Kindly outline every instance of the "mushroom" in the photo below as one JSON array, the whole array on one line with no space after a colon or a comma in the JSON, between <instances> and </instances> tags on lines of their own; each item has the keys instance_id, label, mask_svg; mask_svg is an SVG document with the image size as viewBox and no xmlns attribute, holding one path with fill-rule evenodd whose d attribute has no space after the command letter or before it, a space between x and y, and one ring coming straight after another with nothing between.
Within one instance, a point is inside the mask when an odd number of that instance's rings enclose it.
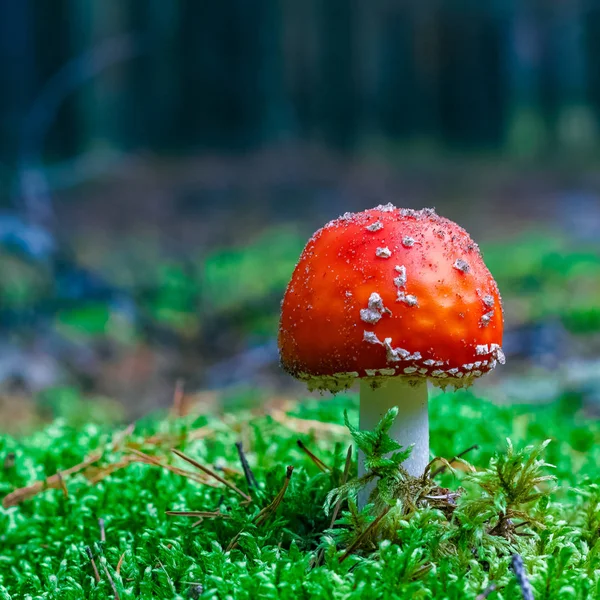
<instances>
[{"instance_id":1,"label":"mushroom","mask_svg":"<svg viewBox=\"0 0 600 600\"><path fill-rule=\"evenodd\" d=\"M484 263L478 247L463 228L430 210L399 209L389 204L354 214L350 213L330 222L312 236L301 255L283 298L278 342L282 367L291 375L306 382L310 390L342 391L360 380L360 429L372 429L388 410L397 405L398 415L389 434L404 447L412 446L412 453L403 465L409 475L420 477L429 461L428 394L427 381L439 386L466 387L505 360L502 350L503 312L497 284ZM359 471L365 471L359 456Z\"/></svg>"}]
</instances>

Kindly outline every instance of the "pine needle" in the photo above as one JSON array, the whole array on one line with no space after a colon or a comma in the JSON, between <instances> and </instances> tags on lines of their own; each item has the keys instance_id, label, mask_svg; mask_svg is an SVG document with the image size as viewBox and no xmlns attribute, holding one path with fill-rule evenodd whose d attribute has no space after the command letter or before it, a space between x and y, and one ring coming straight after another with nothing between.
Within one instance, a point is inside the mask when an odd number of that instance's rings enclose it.
<instances>
[{"instance_id":1,"label":"pine needle","mask_svg":"<svg viewBox=\"0 0 600 600\"><path fill-rule=\"evenodd\" d=\"M430 477L433 479L438 475L444 472L448 466L448 465L452 466L452 464L465 455L471 451L479 449L479 445L475 444L456 455L448 461L443 464L431 473ZM434 460L439 460L438 458Z\"/></svg>"},{"instance_id":2,"label":"pine needle","mask_svg":"<svg viewBox=\"0 0 600 600\"><path fill-rule=\"evenodd\" d=\"M293 466L288 466L286 470L286 474L283 485L281 489L272 502L260 511L254 520L255 525L260 526L264 524L277 510L283 500L288 488L293 471ZM234 550L237 547L239 539L243 531L242 529L232 540L226 549L226 551Z\"/></svg>"},{"instance_id":3,"label":"pine needle","mask_svg":"<svg viewBox=\"0 0 600 600\"><path fill-rule=\"evenodd\" d=\"M116 571L117 576L120 576L120 573L122 565L124 560L125 554L125 552L124 551L121 555L117 564Z\"/></svg>"},{"instance_id":4,"label":"pine needle","mask_svg":"<svg viewBox=\"0 0 600 600\"><path fill-rule=\"evenodd\" d=\"M247 483L249 488L253 487L257 488L258 486L256 479L251 469L246 456L243 450L242 442L237 441L235 445L237 450Z\"/></svg>"},{"instance_id":5,"label":"pine needle","mask_svg":"<svg viewBox=\"0 0 600 600\"><path fill-rule=\"evenodd\" d=\"M110 585L114 595L114 600L120 600L120 597L117 589L113 579L112 578L106 565L106 564L102 563L102 566Z\"/></svg>"},{"instance_id":6,"label":"pine needle","mask_svg":"<svg viewBox=\"0 0 600 600\"><path fill-rule=\"evenodd\" d=\"M299 438L296 443L301 450L306 453L311 460L322 472L326 472L331 471L331 468L327 465L311 451L305 445Z\"/></svg>"},{"instance_id":7,"label":"pine needle","mask_svg":"<svg viewBox=\"0 0 600 600\"><path fill-rule=\"evenodd\" d=\"M87 554L92 566L96 583L100 583L101 579L99 572L97 568L91 548L88 546L85 547L86 554Z\"/></svg>"},{"instance_id":8,"label":"pine needle","mask_svg":"<svg viewBox=\"0 0 600 600\"><path fill-rule=\"evenodd\" d=\"M64 478L79 472L98 461L103 456L100 451L89 456L86 460L65 470L63 470L43 480L38 481L31 485L16 489L3 498L2 505L4 509L17 505L26 500L33 497L47 489L63 489L63 494L65 489Z\"/></svg>"},{"instance_id":9,"label":"pine needle","mask_svg":"<svg viewBox=\"0 0 600 600\"><path fill-rule=\"evenodd\" d=\"M391 507L387 505L384 509L375 520L371 522L353 542L347 549L345 553L340 557L339 562L340 564L346 560L354 551L357 547L358 548L367 535L376 528L383 519L388 513Z\"/></svg>"},{"instance_id":10,"label":"pine needle","mask_svg":"<svg viewBox=\"0 0 600 600\"><path fill-rule=\"evenodd\" d=\"M286 470L286 475L284 481L283 487L271 503L260 511L255 521L258 526L264 524L272 514L276 512L284 497L287 491L294 468L293 466L288 466Z\"/></svg>"},{"instance_id":11,"label":"pine needle","mask_svg":"<svg viewBox=\"0 0 600 600\"><path fill-rule=\"evenodd\" d=\"M204 477L196 472L176 467L161 460L154 456L146 454L138 450L130 449L130 451L138 457L138 462L155 466L162 468L181 476L192 480L203 485L207 485L213 487L218 487L209 481Z\"/></svg>"},{"instance_id":12,"label":"pine needle","mask_svg":"<svg viewBox=\"0 0 600 600\"><path fill-rule=\"evenodd\" d=\"M194 517L203 519L204 518L222 518L226 519L230 518L229 515L224 514L217 510L218 511L165 511L165 514L171 516Z\"/></svg>"},{"instance_id":13,"label":"pine needle","mask_svg":"<svg viewBox=\"0 0 600 600\"><path fill-rule=\"evenodd\" d=\"M207 467L176 449L172 448L172 452L187 462L231 489L241 496L246 501L251 503L252 499L249 495L245 493L232 483L228 481Z\"/></svg>"}]
</instances>

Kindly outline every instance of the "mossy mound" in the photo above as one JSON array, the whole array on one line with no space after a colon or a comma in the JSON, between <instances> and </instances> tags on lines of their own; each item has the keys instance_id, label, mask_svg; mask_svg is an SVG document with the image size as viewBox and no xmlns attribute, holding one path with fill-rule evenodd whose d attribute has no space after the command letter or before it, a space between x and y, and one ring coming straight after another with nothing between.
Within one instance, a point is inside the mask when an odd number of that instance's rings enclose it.
<instances>
[{"instance_id":1,"label":"mossy mound","mask_svg":"<svg viewBox=\"0 0 600 600\"><path fill-rule=\"evenodd\" d=\"M478 470L474 474L460 461L435 477L440 489L462 490L451 512L434 503L422 503L413 510L386 497L387 513L373 526L379 513L358 513L344 495L336 524L324 508L327 495L342 484L350 434L343 424L344 408L356 423L356 398L343 396L328 401L293 404L265 416L243 411L220 417L147 417L131 430L115 431L93 425L74 427L61 420L26 438L0 437L0 496L8 496L0 513L0 599L199 598L449 598L519 599L520 586L511 568L512 556L521 555L536 598L600 598L600 488L596 483L600 468L600 423L582 417L571 398L549 406L498 407L467 392L437 396L430 403L432 451L449 459L476 444L465 458ZM250 467L246 477L236 442L241 443ZM174 455L172 447L199 463L207 472ZM200 512L190 516L167 515L167 510ZM76 474L67 470L83 463ZM509 437L516 450L506 449ZM540 443L551 441L542 453ZM545 478L554 474L555 484Z\"/></svg>"}]
</instances>

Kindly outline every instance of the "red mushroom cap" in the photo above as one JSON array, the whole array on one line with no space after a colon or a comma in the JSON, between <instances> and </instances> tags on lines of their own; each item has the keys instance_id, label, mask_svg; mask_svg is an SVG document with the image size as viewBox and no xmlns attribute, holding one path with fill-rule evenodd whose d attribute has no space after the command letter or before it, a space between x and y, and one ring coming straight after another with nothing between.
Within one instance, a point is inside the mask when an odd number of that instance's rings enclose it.
<instances>
[{"instance_id":1,"label":"red mushroom cap","mask_svg":"<svg viewBox=\"0 0 600 600\"><path fill-rule=\"evenodd\" d=\"M316 232L306 246L295 269L283 299L279 335L279 346L282 365L293 376L306 381L311 389L339 390L348 387L357 378L376 378L398 376L430 378L439 385L467 385L505 360L502 350L503 314L500 295L495 281L484 263L478 247L459 225L436 214L433 209L398 209L390 204L354 214L347 213Z\"/></svg>"}]
</instances>

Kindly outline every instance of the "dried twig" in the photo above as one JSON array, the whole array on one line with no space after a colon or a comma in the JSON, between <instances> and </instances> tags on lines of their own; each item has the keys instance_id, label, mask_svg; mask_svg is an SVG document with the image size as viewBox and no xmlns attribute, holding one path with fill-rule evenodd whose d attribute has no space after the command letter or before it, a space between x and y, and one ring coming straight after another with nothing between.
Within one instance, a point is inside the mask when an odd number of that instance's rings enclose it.
<instances>
[{"instance_id":1,"label":"dried twig","mask_svg":"<svg viewBox=\"0 0 600 600\"><path fill-rule=\"evenodd\" d=\"M101 580L94 558L91 548L87 546L86 545L85 550L92 565L93 570L96 583L99 583Z\"/></svg>"},{"instance_id":2,"label":"dried twig","mask_svg":"<svg viewBox=\"0 0 600 600\"><path fill-rule=\"evenodd\" d=\"M249 488L253 487L257 488L258 486L256 479L251 469L246 456L243 450L242 442L236 442L236 446L240 460Z\"/></svg>"},{"instance_id":3,"label":"dried twig","mask_svg":"<svg viewBox=\"0 0 600 600\"><path fill-rule=\"evenodd\" d=\"M98 461L102 455L101 451L91 455L84 461L65 470L63 470L43 480L38 481L31 485L20 488L10 493L3 499L2 504L3 508L9 508L35 496L46 489L59 489L64 487L64 478L79 472Z\"/></svg>"},{"instance_id":4,"label":"dried twig","mask_svg":"<svg viewBox=\"0 0 600 600\"><path fill-rule=\"evenodd\" d=\"M327 465L311 451L305 445L299 438L296 443L301 450L306 453L315 465L323 472L327 472L332 469Z\"/></svg>"},{"instance_id":5,"label":"dried twig","mask_svg":"<svg viewBox=\"0 0 600 600\"><path fill-rule=\"evenodd\" d=\"M479 448L478 444L474 444L461 452L448 461L450 465L457 460L461 458L468 453ZM442 473L446 470L447 466L446 464L442 464L442 465L432 472L430 477L433 478Z\"/></svg>"},{"instance_id":6,"label":"dried twig","mask_svg":"<svg viewBox=\"0 0 600 600\"><path fill-rule=\"evenodd\" d=\"M375 528L388 513L391 507L387 506L377 518L368 525L365 529L354 541L348 548L344 554L340 557L339 562L340 563L347 559L362 542L367 535Z\"/></svg>"},{"instance_id":7,"label":"dried twig","mask_svg":"<svg viewBox=\"0 0 600 600\"><path fill-rule=\"evenodd\" d=\"M518 554L513 554L511 560L511 567L515 574L515 576L522 592L523 600L534 600L533 592L524 566L522 557Z\"/></svg>"},{"instance_id":8,"label":"dried twig","mask_svg":"<svg viewBox=\"0 0 600 600\"><path fill-rule=\"evenodd\" d=\"M237 493L249 503L252 499L249 495L245 493L232 483L228 481L213 471L192 458L188 456L176 449L172 449L172 452L187 462L231 489Z\"/></svg>"}]
</instances>

